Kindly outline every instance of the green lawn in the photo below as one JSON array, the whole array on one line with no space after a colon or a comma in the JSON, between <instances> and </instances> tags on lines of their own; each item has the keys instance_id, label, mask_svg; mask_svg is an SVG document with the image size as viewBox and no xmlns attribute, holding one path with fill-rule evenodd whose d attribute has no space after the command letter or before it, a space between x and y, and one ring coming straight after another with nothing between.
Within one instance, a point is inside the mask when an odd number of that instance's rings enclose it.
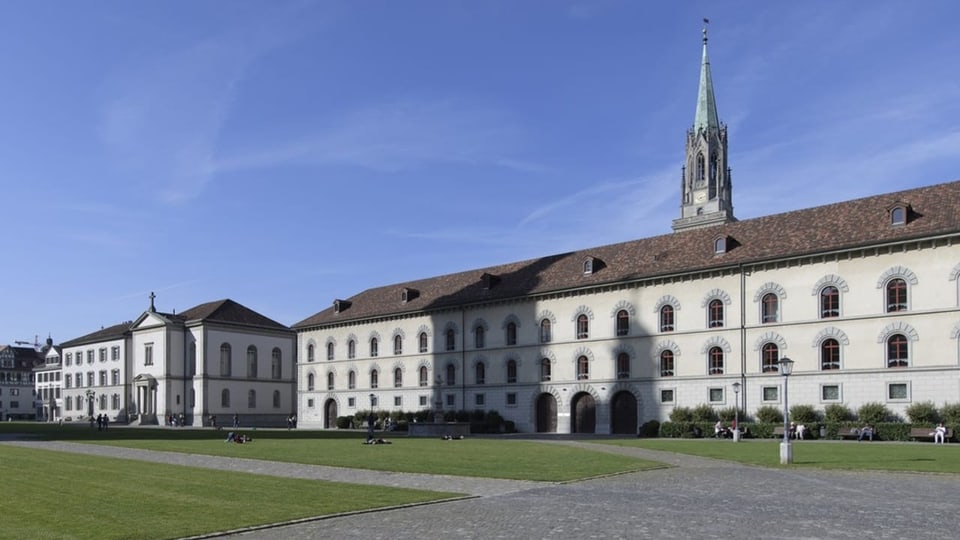
<instances>
[{"instance_id":1,"label":"green lawn","mask_svg":"<svg viewBox=\"0 0 960 540\"><path fill-rule=\"evenodd\" d=\"M851 470L873 470L948 473L960 473L960 444L936 445L929 443L897 443L842 441L802 441L793 443L793 466ZM719 441L711 439L618 439L596 441L602 443L667 451L740 462L746 464L779 467L779 440L747 440L736 443L726 440Z\"/></svg>"},{"instance_id":2,"label":"green lawn","mask_svg":"<svg viewBox=\"0 0 960 540\"><path fill-rule=\"evenodd\" d=\"M455 494L396 488L281 478L55 452L0 445L0 469L3 473L5 499L9 502L3 516L0 538L136 538L140 539L181 537L316 516L445 499Z\"/></svg>"},{"instance_id":3,"label":"green lawn","mask_svg":"<svg viewBox=\"0 0 960 540\"><path fill-rule=\"evenodd\" d=\"M53 426L41 424L19 424L31 429L34 436L51 440L64 440L166 451L259 459L288 462L388 471L557 482L660 467L661 464L629 457L564 446L527 441L468 437L463 440L444 441L438 438L407 438L404 433L393 437L386 435L391 445L364 445L365 433L349 431L263 430L243 430L254 439L253 443L241 445L223 442L227 432L204 429L170 428L166 429L115 428L102 432L79 426Z\"/></svg>"}]
</instances>

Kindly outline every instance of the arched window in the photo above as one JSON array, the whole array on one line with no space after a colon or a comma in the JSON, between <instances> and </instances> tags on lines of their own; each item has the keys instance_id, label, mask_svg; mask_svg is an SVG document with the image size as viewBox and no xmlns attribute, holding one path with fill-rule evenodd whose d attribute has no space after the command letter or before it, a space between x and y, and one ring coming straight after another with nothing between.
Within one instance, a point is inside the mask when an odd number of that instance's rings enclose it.
<instances>
[{"instance_id":1,"label":"arched window","mask_svg":"<svg viewBox=\"0 0 960 540\"><path fill-rule=\"evenodd\" d=\"M231 407L230 398L230 393L229 389L223 389L221 392L221 407L226 408ZM78 409L80 408L78 402Z\"/></svg>"},{"instance_id":2,"label":"arched window","mask_svg":"<svg viewBox=\"0 0 960 540\"><path fill-rule=\"evenodd\" d=\"M702 185L705 181L705 161L704 157L702 153L697 155L696 164L696 183Z\"/></svg>"},{"instance_id":3,"label":"arched window","mask_svg":"<svg viewBox=\"0 0 960 540\"><path fill-rule=\"evenodd\" d=\"M220 375L226 377L231 376L231 369L232 361L231 346L227 343L223 343L220 348Z\"/></svg>"},{"instance_id":4,"label":"arched window","mask_svg":"<svg viewBox=\"0 0 960 540\"><path fill-rule=\"evenodd\" d=\"M252 345L247 348L247 378L257 378L258 366L258 359L257 348Z\"/></svg>"},{"instance_id":5,"label":"arched window","mask_svg":"<svg viewBox=\"0 0 960 540\"><path fill-rule=\"evenodd\" d=\"M722 375L724 372L724 351L719 347L712 347L708 353L708 373L711 375Z\"/></svg>"},{"instance_id":6,"label":"arched window","mask_svg":"<svg viewBox=\"0 0 960 540\"><path fill-rule=\"evenodd\" d=\"M248 408L252 409L256 408L256 391L252 389L248 391Z\"/></svg>"},{"instance_id":7,"label":"arched window","mask_svg":"<svg viewBox=\"0 0 960 540\"><path fill-rule=\"evenodd\" d=\"M485 364L482 362L477 362L475 369L475 380L476 384L480 385L485 384Z\"/></svg>"},{"instance_id":8,"label":"arched window","mask_svg":"<svg viewBox=\"0 0 960 540\"><path fill-rule=\"evenodd\" d=\"M379 345L378 338L375 337L370 339L370 357L377 357L378 353Z\"/></svg>"},{"instance_id":9,"label":"arched window","mask_svg":"<svg viewBox=\"0 0 960 540\"><path fill-rule=\"evenodd\" d=\"M779 371L779 349L777 345L773 343L765 343L761 349L761 371L764 373L775 373Z\"/></svg>"},{"instance_id":10,"label":"arched window","mask_svg":"<svg viewBox=\"0 0 960 540\"><path fill-rule=\"evenodd\" d=\"M356 372L352 370L348 372L348 389L355 389L356 387Z\"/></svg>"},{"instance_id":11,"label":"arched window","mask_svg":"<svg viewBox=\"0 0 960 540\"><path fill-rule=\"evenodd\" d=\"M334 388L335 380L335 376L333 372L329 372L327 375L327 389L329 390L333 390Z\"/></svg>"},{"instance_id":12,"label":"arched window","mask_svg":"<svg viewBox=\"0 0 960 540\"><path fill-rule=\"evenodd\" d=\"M828 318L839 317L840 313L840 297L838 287L830 286L826 286L820 292L820 318Z\"/></svg>"},{"instance_id":13,"label":"arched window","mask_svg":"<svg viewBox=\"0 0 960 540\"><path fill-rule=\"evenodd\" d=\"M348 359L354 359L356 355L356 340L350 339L347 344L348 352Z\"/></svg>"},{"instance_id":14,"label":"arched window","mask_svg":"<svg viewBox=\"0 0 960 540\"><path fill-rule=\"evenodd\" d=\"M517 327L516 323L511 321L507 324L506 329L506 345L510 346L512 345L516 345L517 341Z\"/></svg>"},{"instance_id":15,"label":"arched window","mask_svg":"<svg viewBox=\"0 0 960 540\"><path fill-rule=\"evenodd\" d=\"M576 320L576 333L577 339L585 339L589 338L589 320L587 314L580 314Z\"/></svg>"},{"instance_id":16,"label":"arched window","mask_svg":"<svg viewBox=\"0 0 960 540\"><path fill-rule=\"evenodd\" d=\"M765 293L761 300L761 323L764 324L776 323L779 319L779 299L775 293Z\"/></svg>"},{"instance_id":17,"label":"arched window","mask_svg":"<svg viewBox=\"0 0 960 540\"><path fill-rule=\"evenodd\" d=\"M446 329L446 339L445 337L446 344L446 350L451 351L455 350L455 333L453 329Z\"/></svg>"},{"instance_id":18,"label":"arched window","mask_svg":"<svg viewBox=\"0 0 960 540\"><path fill-rule=\"evenodd\" d=\"M840 347L837 340L830 338L823 341L820 346L820 360L821 370L834 370L840 368Z\"/></svg>"},{"instance_id":19,"label":"arched window","mask_svg":"<svg viewBox=\"0 0 960 540\"><path fill-rule=\"evenodd\" d=\"M669 350L663 350L660 355L660 375L663 377L670 377L675 375L675 359L673 351Z\"/></svg>"},{"instance_id":20,"label":"arched window","mask_svg":"<svg viewBox=\"0 0 960 540\"><path fill-rule=\"evenodd\" d=\"M271 375L273 379L277 380L282 379L282 353L280 348L273 348L271 355Z\"/></svg>"},{"instance_id":21,"label":"arched window","mask_svg":"<svg viewBox=\"0 0 960 540\"><path fill-rule=\"evenodd\" d=\"M544 318L540 323L540 343L547 343L552 341L552 335L551 320Z\"/></svg>"},{"instance_id":22,"label":"arched window","mask_svg":"<svg viewBox=\"0 0 960 540\"><path fill-rule=\"evenodd\" d=\"M281 394L279 390L274 390L273 393L273 407L276 408L280 408L281 404Z\"/></svg>"},{"instance_id":23,"label":"arched window","mask_svg":"<svg viewBox=\"0 0 960 540\"><path fill-rule=\"evenodd\" d=\"M307 377L307 390L312 392L315 388L315 376L313 373L309 373Z\"/></svg>"},{"instance_id":24,"label":"arched window","mask_svg":"<svg viewBox=\"0 0 960 540\"><path fill-rule=\"evenodd\" d=\"M709 302L708 307L708 327L713 328L724 327L724 309L723 302L719 299L714 299Z\"/></svg>"},{"instance_id":25,"label":"arched window","mask_svg":"<svg viewBox=\"0 0 960 540\"><path fill-rule=\"evenodd\" d=\"M451 363L452 364L447 364L446 369L446 383L449 387L456 384L456 370L455 366Z\"/></svg>"},{"instance_id":26,"label":"arched window","mask_svg":"<svg viewBox=\"0 0 960 540\"><path fill-rule=\"evenodd\" d=\"M672 332L675 330L674 307L670 305L665 305L661 307L659 315L659 327L661 332Z\"/></svg>"},{"instance_id":27,"label":"arched window","mask_svg":"<svg viewBox=\"0 0 960 540\"><path fill-rule=\"evenodd\" d=\"M887 367L905 367L909 365L908 342L906 337L902 334L892 334L887 340Z\"/></svg>"},{"instance_id":28,"label":"arched window","mask_svg":"<svg viewBox=\"0 0 960 540\"><path fill-rule=\"evenodd\" d=\"M370 388L374 389L378 387L378 383L379 375L377 369L373 369L370 373Z\"/></svg>"},{"instance_id":29,"label":"arched window","mask_svg":"<svg viewBox=\"0 0 960 540\"><path fill-rule=\"evenodd\" d=\"M394 369L394 388L398 388L402 387L403 383L403 376L401 368L398 367Z\"/></svg>"},{"instance_id":30,"label":"arched window","mask_svg":"<svg viewBox=\"0 0 960 540\"><path fill-rule=\"evenodd\" d=\"M512 384L517 382L517 362L512 359L508 360L506 365L507 377L507 383Z\"/></svg>"},{"instance_id":31,"label":"arched window","mask_svg":"<svg viewBox=\"0 0 960 540\"><path fill-rule=\"evenodd\" d=\"M543 358L540 363L540 367L541 381L550 381L552 376L551 371L552 371L551 364L550 360L547 358Z\"/></svg>"},{"instance_id":32,"label":"arched window","mask_svg":"<svg viewBox=\"0 0 960 540\"><path fill-rule=\"evenodd\" d=\"M312 343L308 345L307 352L307 361L310 362L314 362L315 360L315 348L313 344Z\"/></svg>"},{"instance_id":33,"label":"arched window","mask_svg":"<svg viewBox=\"0 0 960 540\"><path fill-rule=\"evenodd\" d=\"M483 326L477 325L474 330L475 336L475 348L485 348L485 332Z\"/></svg>"},{"instance_id":34,"label":"arched window","mask_svg":"<svg viewBox=\"0 0 960 540\"><path fill-rule=\"evenodd\" d=\"M625 310L619 310L616 315L616 336L627 336L629 333L630 320L629 319L629 313Z\"/></svg>"},{"instance_id":35,"label":"arched window","mask_svg":"<svg viewBox=\"0 0 960 540\"><path fill-rule=\"evenodd\" d=\"M617 357L617 367L616 365L618 379L626 379L630 377L630 359L629 355L625 352L620 352Z\"/></svg>"},{"instance_id":36,"label":"arched window","mask_svg":"<svg viewBox=\"0 0 960 540\"><path fill-rule=\"evenodd\" d=\"M584 380L589 379L589 359L585 356L580 356L577 360L577 380Z\"/></svg>"},{"instance_id":37,"label":"arched window","mask_svg":"<svg viewBox=\"0 0 960 540\"><path fill-rule=\"evenodd\" d=\"M418 337L419 353L426 353L428 350L428 336L426 332L421 332Z\"/></svg>"},{"instance_id":38,"label":"arched window","mask_svg":"<svg viewBox=\"0 0 960 540\"><path fill-rule=\"evenodd\" d=\"M896 278L891 280L887 283L886 290L887 296L886 311L891 312L906 311L908 299L907 290L907 283L902 279Z\"/></svg>"},{"instance_id":39,"label":"arched window","mask_svg":"<svg viewBox=\"0 0 960 540\"><path fill-rule=\"evenodd\" d=\"M398 334L394 336L394 355L398 355L402 354L403 348L403 340L402 336Z\"/></svg>"},{"instance_id":40,"label":"arched window","mask_svg":"<svg viewBox=\"0 0 960 540\"><path fill-rule=\"evenodd\" d=\"M426 366L421 366L419 369L419 387L427 387L429 383L428 370Z\"/></svg>"},{"instance_id":41,"label":"arched window","mask_svg":"<svg viewBox=\"0 0 960 540\"><path fill-rule=\"evenodd\" d=\"M189 349L188 376L196 375L197 369L197 350L195 342L191 342Z\"/></svg>"},{"instance_id":42,"label":"arched window","mask_svg":"<svg viewBox=\"0 0 960 540\"><path fill-rule=\"evenodd\" d=\"M333 360L334 360L335 356L335 346L333 342L328 342L326 345L326 356L328 361Z\"/></svg>"}]
</instances>

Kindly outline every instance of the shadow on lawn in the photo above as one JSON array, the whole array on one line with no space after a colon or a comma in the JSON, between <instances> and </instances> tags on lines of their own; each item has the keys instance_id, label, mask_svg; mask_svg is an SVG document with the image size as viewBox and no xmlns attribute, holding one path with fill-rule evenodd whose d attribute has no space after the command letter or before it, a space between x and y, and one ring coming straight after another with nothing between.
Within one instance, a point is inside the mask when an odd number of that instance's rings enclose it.
<instances>
[{"instance_id":1,"label":"shadow on lawn","mask_svg":"<svg viewBox=\"0 0 960 540\"><path fill-rule=\"evenodd\" d=\"M85 424L66 424L62 425L24 422L2 422L0 426L0 437L6 439L23 438L56 441L165 440L223 440L231 430L254 436L258 439L299 440L366 439L366 430L342 430L320 431L294 429L258 428L248 428L242 427L237 430L226 428L218 430L209 428L150 427L111 425L106 431L100 431ZM405 432L390 432L391 437L406 436Z\"/></svg>"}]
</instances>

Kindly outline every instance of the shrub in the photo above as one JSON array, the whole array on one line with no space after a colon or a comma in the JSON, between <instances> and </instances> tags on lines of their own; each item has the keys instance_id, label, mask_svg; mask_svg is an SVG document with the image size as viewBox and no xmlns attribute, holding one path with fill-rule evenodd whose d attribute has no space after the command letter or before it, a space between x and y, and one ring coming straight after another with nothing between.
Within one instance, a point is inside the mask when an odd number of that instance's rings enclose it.
<instances>
[{"instance_id":1,"label":"shrub","mask_svg":"<svg viewBox=\"0 0 960 540\"><path fill-rule=\"evenodd\" d=\"M892 413L884 404L877 402L870 402L862 405L857 412L858 418L861 423L868 424L877 424L894 419Z\"/></svg>"},{"instance_id":2,"label":"shrub","mask_svg":"<svg viewBox=\"0 0 960 540\"><path fill-rule=\"evenodd\" d=\"M699 422L714 422L718 419L716 411L709 404L701 404L692 409L693 420Z\"/></svg>"},{"instance_id":3,"label":"shrub","mask_svg":"<svg viewBox=\"0 0 960 540\"><path fill-rule=\"evenodd\" d=\"M767 405L758 408L755 413L755 416L758 422L774 424L783 421L783 415L782 410L774 406Z\"/></svg>"},{"instance_id":4,"label":"shrub","mask_svg":"<svg viewBox=\"0 0 960 540\"><path fill-rule=\"evenodd\" d=\"M341 416L336 418L336 425L338 429L350 429L353 418L352 416Z\"/></svg>"},{"instance_id":5,"label":"shrub","mask_svg":"<svg viewBox=\"0 0 960 540\"><path fill-rule=\"evenodd\" d=\"M840 404L830 404L825 407L825 412L824 416L827 423L838 423L851 421L853 418L853 414L847 406Z\"/></svg>"},{"instance_id":6,"label":"shrub","mask_svg":"<svg viewBox=\"0 0 960 540\"><path fill-rule=\"evenodd\" d=\"M945 404L940 411L940 419L946 424L960 427L960 403L955 403L953 404Z\"/></svg>"},{"instance_id":7,"label":"shrub","mask_svg":"<svg viewBox=\"0 0 960 540\"><path fill-rule=\"evenodd\" d=\"M737 417L737 412L736 407L728 407L716 411L719 419L726 423L732 423ZM739 414L739 419L744 421L744 415L741 410Z\"/></svg>"},{"instance_id":8,"label":"shrub","mask_svg":"<svg viewBox=\"0 0 960 540\"><path fill-rule=\"evenodd\" d=\"M936 407L932 401L914 403L907 407L905 411L911 423L931 425L936 424L939 420L939 414Z\"/></svg>"},{"instance_id":9,"label":"shrub","mask_svg":"<svg viewBox=\"0 0 960 540\"><path fill-rule=\"evenodd\" d=\"M691 408L678 406L674 408L671 412L669 416L670 421L677 423L688 422L692 422L694 418Z\"/></svg>"},{"instance_id":10,"label":"shrub","mask_svg":"<svg viewBox=\"0 0 960 540\"><path fill-rule=\"evenodd\" d=\"M640 428L638 432L638 437L658 437L660 430L660 422L656 420L651 420L644 423Z\"/></svg>"},{"instance_id":11,"label":"shrub","mask_svg":"<svg viewBox=\"0 0 960 540\"><path fill-rule=\"evenodd\" d=\"M808 426L819 423L820 419L820 414L813 406L804 404L799 404L791 407L789 412L790 420L798 424L804 424Z\"/></svg>"}]
</instances>

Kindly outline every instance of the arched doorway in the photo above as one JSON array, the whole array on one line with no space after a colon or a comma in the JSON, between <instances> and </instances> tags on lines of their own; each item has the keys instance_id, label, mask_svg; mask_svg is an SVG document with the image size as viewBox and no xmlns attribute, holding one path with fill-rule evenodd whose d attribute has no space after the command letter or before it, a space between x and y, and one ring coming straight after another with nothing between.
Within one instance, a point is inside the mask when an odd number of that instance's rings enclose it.
<instances>
[{"instance_id":1,"label":"arched doorway","mask_svg":"<svg viewBox=\"0 0 960 540\"><path fill-rule=\"evenodd\" d=\"M323 429L330 429L336 427L337 411L337 404L335 400L329 398L324 406L324 418Z\"/></svg>"},{"instance_id":2,"label":"arched doorway","mask_svg":"<svg viewBox=\"0 0 960 540\"><path fill-rule=\"evenodd\" d=\"M614 434L637 434L637 401L635 396L629 391L620 391L614 395L611 404L611 432Z\"/></svg>"},{"instance_id":3,"label":"arched doorway","mask_svg":"<svg viewBox=\"0 0 960 540\"><path fill-rule=\"evenodd\" d=\"M592 395L584 392L574 396L571 406L572 423L571 428L572 433L596 433L596 403Z\"/></svg>"},{"instance_id":4,"label":"arched doorway","mask_svg":"<svg viewBox=\"0 0 960 540\"><path fill-rule=\"evenodd\" d=\"M536 431L539 433L555 433L557 430L557 403L555 398L552 394L544 393L537 398L536 409Z\"/></svg>"}]
</instances>

